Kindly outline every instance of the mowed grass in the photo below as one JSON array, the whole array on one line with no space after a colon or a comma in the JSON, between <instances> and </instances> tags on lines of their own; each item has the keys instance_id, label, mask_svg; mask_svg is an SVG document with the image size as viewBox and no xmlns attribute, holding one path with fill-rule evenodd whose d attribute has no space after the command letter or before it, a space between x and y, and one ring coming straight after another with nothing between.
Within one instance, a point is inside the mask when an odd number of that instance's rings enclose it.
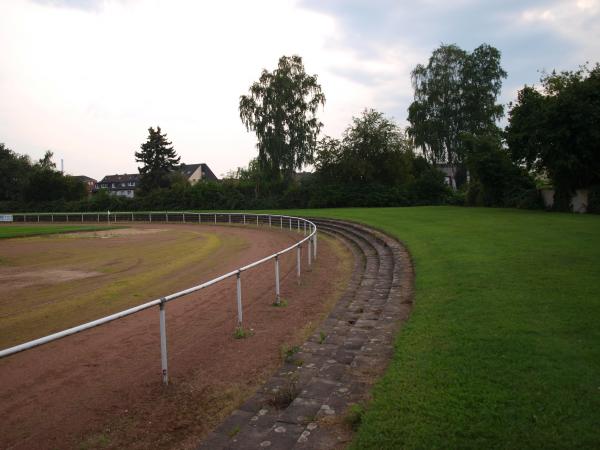
<instances>
[{"instance_id":1,"label":"mowed grass","mask_svg":"<svg viewBox=\"0 0 600 450\"><path fill-rule=\"evenodd\" d=\"M351 449L456 448L600 448L600 216L510 210L442 207L413 208L347 209L294 211L298 214L341 218L363 222L391 233L406 244L414 260L416 271L416 292L413 314L397 336L394 357L386 374L378 383Z\"/></svg>"},{"instance_id":2,"label":"mowed grass","mask_svg":"<svg viewBox=\"0 0 600 450\"><path fill-rule=\"evenodd\" d=\"M0 239L45 235L63 233L88 231L109 230L121 227L107 226L98 226L72 225L68 226L62 225L32 225L0 225Z\"/></svg>"}]
</instances>

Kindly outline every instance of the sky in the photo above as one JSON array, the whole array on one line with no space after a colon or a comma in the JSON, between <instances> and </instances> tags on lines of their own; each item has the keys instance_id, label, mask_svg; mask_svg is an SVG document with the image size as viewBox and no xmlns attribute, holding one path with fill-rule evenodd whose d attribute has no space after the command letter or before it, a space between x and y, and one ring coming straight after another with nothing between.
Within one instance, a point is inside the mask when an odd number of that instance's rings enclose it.
<instances>
[{"instance_id":1,"label":"sky","mask_svg":"<svg viewBox=\"0 0 600 450\"><path fill-rule=\"evenodd\" d=\"M411 70L419 63L426 64L431 52L442 44L456 44L469 52L484 42L501 50L503 68L508 72L499 101L507 105L524 85L538 83L542 71L571 70L586 62L600 62L600 0L408 0L224 0L209 2L190 0L0 0L0 141L16 152L40 159L46 150L53 150L58 167L63 159L65 173L101 179L104 175L138 172L134 153L147 138L149 127L161 126L185 164L206 163L219 176L246 164L257 154L255 134L246 131L238 115L239 99L259 77L262 69L274 70L281 55L301 55L308 74L317 74L327 101L319 116L324 125L321 134L337 137L365 107L377 109L406 127L407 108L412 101Z\"/></svg>"}]
</instances>

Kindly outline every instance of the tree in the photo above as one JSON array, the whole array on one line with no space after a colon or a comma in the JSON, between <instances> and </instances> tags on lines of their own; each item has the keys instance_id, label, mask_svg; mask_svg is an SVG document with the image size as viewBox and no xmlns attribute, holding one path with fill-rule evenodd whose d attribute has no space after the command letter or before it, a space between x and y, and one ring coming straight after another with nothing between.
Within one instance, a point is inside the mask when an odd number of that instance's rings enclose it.
<instances>
[{"instance_id":1,"label":"tree","mask_svg":"<svg viewBox=\"0 0 600 450\"><path fill-rule=\"evenodd\" d=\"M536 207L535 202L538 196L534 181L526 171L512 162L506 148L502 147L501 135L486 134L481 136L471 135L464 137L464 143L467 148L467 165L471 178L467 195L467 202L472 205L478 206Z\"/></svg>"},{"instance_id":2,"label":"tree","mask_svg":"<svg viewBox=\"0 0 600 450\"><path fill-rule=\"evenodd\" d=\"M388 185L397 185L407 181L410 173L410 163L408 155L411 149L410 144L402 131L394 121L387 118L380 112L371 109L363 111L362 115L358 117L353 117L351 126L346 129L341 140L325 137L319 144L315 163L318 172L322 178L347 183L363 184L376 183Z\"/></svg>"},{"instance_id":3,"label":"tree","mask_svg":"<svg viewBox=\"0 0 600 450\"><path fill-rule=\"evenodd\" d=\"M48 150L45 153L43 158L39 159L37 163L36 164L40 169L45 170L54 170L56 167L56 163L51 159L54 157L54 153L52 151Z\"/></svg>"},{"instance_id":4,"label":"tree","mask_svg":"<svg viewBox=\"0 0 600 450\"><path fill-rule=\"evenodd\" d=\"M156 131L150 126L147 141L141 145L141 151L135 153L136 162L142 163L143 167L138 167L139 173L141 174L140 185L141 192L146 193L159 188L166 188L170 186L172 181L170 175L180 161L180 157L176 153L172 145L167 139L167 135L161 133L161 128L157 126Z\"/></svg>"},{"instance_id":5,"label":"tree","mask_svg":"<svg viewBox=\"0 0 600 450\"><path fill-rule=\"evenodd\" d=\"M28 156L24 155L20 155L14 152L2 143L0 143L0 201L8 200L9 201L17 201L22 200L24 191L32 171L32 165Z\"/></svg>"},{"instance_id":6,"label":"tree","mask_svg":"<svg viewBox=\"0 0 600 450\"><path fill-rule=\"evenodd\" d=\"M258 159L261 171L272 181L290 180L295 171L312 162L318 134L322 126L316 115L319 105L324 106L325 97L315 75L306 75L301 56L282 56L279 60L277 69L272 72L263 70L258 82L253 83L249 91L249 95L241 95L239 105L240 117L247 130L255 131L257 137Z\"/></svg>"},{"instance_id":7,"label":"tree","mask_svg":"<svg viewBox=\"0 0 600 450\"><path fill-rule=\"evenodd\" d=\"M79 200L87 196L87 190L84 183L74 177L66 176L61 172L56 170L56 165L53 159L53 152L47 149L43 158L39 159L37 163L32 166L28 182L24 190L24 200L29 201L42 202L59 200L70 201Z\"/></svg>"},{"instance_id":8,"label":"tree","mask_svg":"<svg viewBox=\"0 0 600 450\"><path fill-rule=\"evenodd\" d=\"M568 202L574 190L600 183L600 92L600 63L590 69L584 66L577 70L547 75L541 78L542 87L539 91L534 87L525 86L519 93L516 104L512 105L509 114L509 123L506 129L506 139L513 161L535 171L547 174L553 182L559 202L563 201L563 206L568 206Z\"/></svg>"},{"instance_id":9,"label":"tree","mask_svg":"<svg viewBox=\"0 0 600 450\"><path fill-rule=\"evenodd\" d=\"M443 45L434 51L426 66L418 64L412 72L412 82L414 90L414 102L410 105L408 119L410 123L408 133L414 139L415 145L421 148L426 158L433 164L447 163L453 166L464 164L465 155L461 137L466 133L474 135L493 134L497 132L496 121L503 116L503 107L495 103L501 88L502 80L507 75L500 65L500 52L495 48L484 43L469 54L455 45Z\"/></svg>"}]
</instances>

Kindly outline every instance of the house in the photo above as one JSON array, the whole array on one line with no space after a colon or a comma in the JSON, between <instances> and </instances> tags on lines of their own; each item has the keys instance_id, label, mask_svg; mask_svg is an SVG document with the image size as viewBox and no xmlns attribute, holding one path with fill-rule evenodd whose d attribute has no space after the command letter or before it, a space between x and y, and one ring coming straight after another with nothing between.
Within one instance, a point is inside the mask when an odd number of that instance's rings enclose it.
<instances>
[{"instance_id":1,"label":"house","mask_svg":"<svg viewBox=\"0 0 600 450\"><path fill-rule=\"evenodd\" d=\"M97 183L95 190L106 190L112 195L122 196L130 198L134 198L136 188L139 187L140 174L107 175ZM199 164L181 164L177 169L185 178L190 184L194 184L201 180L208 181L218 181L218 179L206 164L201 163Z\"/></svg>"},{"instance_id":2,"label":"house","mask_svg":"<svg viewBox=\"0 0 600 450\"><path fill-rule=\"evenodd\" d=\"M88 195L89 195L95 190L97 182L96 180L90 177L82 175L78 175L80 176L76 176L72 177L74 178L81 182L85 184Z\"/></svg>"},{"instance_id":3,"label":"house","mask_svg":"<svg viewBox=\"0 0 600 450\"><path fill-rule=\"evenodd\" d=\"M139 184L139 174L124 174L120 175L107 175L97 183L97 190L107 190L112 195L122 196L130 198L134 197L136 188Z\"/></svg>"},{"instance_id":4,"label":"house","mask_svg":"<svg viewBox=\"0 0 600 450\"><path fill-rule=\"evenodd\" d=\"M199 163L197 164L182 164L177 168L180 172L190 184L194 184L200 181L218 181L218 179L207 165L203 163Z\"/></svg>"}]
</instances>

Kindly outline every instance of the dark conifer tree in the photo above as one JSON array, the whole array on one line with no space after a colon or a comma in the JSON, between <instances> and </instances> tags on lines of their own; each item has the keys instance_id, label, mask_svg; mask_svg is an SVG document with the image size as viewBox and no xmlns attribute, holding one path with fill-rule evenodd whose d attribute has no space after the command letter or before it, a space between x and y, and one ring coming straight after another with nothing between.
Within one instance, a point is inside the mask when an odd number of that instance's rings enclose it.
<instances>
[{"instance_id":1,"label":"dark conifer tree","mask_svg":"<svg viewBox=\"0 0 600 450\"><path fill-rule=\"evenodd\" d=\"M156 189L169 187L171 183L171 173L179 163L180 158L176 153L171 142L167 140L167 135L161 133L161 128L157 126L156 131L151 127L148 129L149 135L146 142L141 145L141 151L135 153L136 162L144 164L138 169L141 176L140 183L140 192L147 193Z\"/></svg>"}]
</instances>

